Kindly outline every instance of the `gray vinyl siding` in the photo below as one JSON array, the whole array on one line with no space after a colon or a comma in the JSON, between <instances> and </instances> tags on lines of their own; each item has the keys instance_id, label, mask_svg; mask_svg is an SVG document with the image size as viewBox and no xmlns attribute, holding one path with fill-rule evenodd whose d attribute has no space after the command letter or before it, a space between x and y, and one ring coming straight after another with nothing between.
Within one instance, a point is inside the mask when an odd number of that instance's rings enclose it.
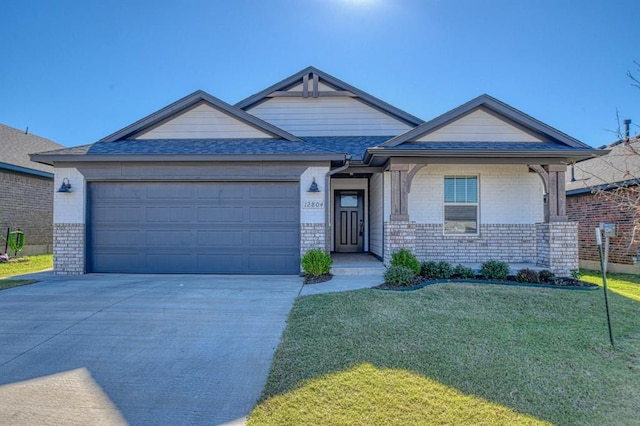
<instances>
[{"instance_id":1,"label":"gray vinyl siding","mask_svg":"<svg viewBox=\"0 0 640 426\"><path fill-rule=\"evenodd\" d=\"M254 107L247 112L297 136L383 136L396 135L409 130L410 126L364 103L350 97L305 98L293 97L289 98L273 98Z\"/></svg>"}]
</instances>

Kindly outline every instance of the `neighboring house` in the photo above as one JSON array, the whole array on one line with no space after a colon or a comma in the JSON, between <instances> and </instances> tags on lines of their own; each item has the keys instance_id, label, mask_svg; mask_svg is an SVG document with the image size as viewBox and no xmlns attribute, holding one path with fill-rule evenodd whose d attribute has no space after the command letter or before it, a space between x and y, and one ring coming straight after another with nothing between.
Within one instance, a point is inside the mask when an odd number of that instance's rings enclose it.
<instances>
[{"instance_id":1,"label":"neighboring house","mask_svg":"<svg viewBox=\"0 0 640 426\"><path fill-rule=\"evenodd\" d=\"M67 177L74 192L54 194L55 268L60 275L89 272L299 274L300 255L312 247L334 252L369 252L388 262L392 252L404 247L414 251L419 258L463 262L481 262L490 259L538 264L564 275L577 267L577 224L566 221L564 175L568 163L592 156L596 150L485 94L430 121L425 122L311 66L232 106L200 90L90 145L39 154L32 159L56 166L56 186Z\"/></svg>"},{"instance_id":2,"label":"neighboring house","mask_svg":"<svg viewBox=\"0 0 640 426\"><path fill-rule=\"evenodd\" d=\"M579 262L581 267L600 270L599 256L595 238L595 229L601 223L612 223L616 225L617 236L610 239L609 272L640 273L640 269L634 265L634 259L639 254L637 241L640 237L638 232L634 233L635 224L640 218L638 208L631 208L625 199L640 206L640 189L638 185L640 176L640 138L636 137L616 142L605 147L608 153L603 156L577 162L572 167L572 173L568 173L566 179L567 201L567 214L570 221L579 222ZM623 197L613 196L617 194Z\"/></svg>"},{"instance_id":3,"label":"neighboring house","mask_svg":"<svg viewBox=\"0 0 640 426\"><path fill-rule=\"evenodd\" d=\"M0 237L0 252L4 252L7 229L16 230L21 229L25 234L25 246L20 253L25 255L52 253L53 225L53 186L54 170L52 166L31 161L29 155L33 153L61 148L63 146L47 139L4 125L0 124Z\"/></svg>"}]
</instances>

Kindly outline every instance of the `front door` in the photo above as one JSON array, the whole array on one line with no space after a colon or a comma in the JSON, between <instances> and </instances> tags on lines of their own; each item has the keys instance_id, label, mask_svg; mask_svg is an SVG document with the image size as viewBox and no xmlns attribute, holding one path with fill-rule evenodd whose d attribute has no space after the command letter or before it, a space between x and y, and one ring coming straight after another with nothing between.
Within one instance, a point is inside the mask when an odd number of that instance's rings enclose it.
<instances>
[{"instance_id":1,"label":"front door","mask_svg":"<svg viewBox=\"0 0 640 426\"><path fill-rule=\"evenodd\" d=\"M334 239L336 252L363 252L364 230L364 190L341 190L335 192L334 204L335 208L335 234Z\"/></svg>"}]
</instances>

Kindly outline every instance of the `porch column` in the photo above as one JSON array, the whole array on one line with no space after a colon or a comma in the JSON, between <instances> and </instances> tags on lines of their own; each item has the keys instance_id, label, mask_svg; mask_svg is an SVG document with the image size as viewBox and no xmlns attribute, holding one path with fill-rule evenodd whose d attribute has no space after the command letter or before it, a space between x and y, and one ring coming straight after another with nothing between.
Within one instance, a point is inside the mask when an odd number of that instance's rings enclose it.
<instances>
[{"instance_id":1,"label":"porch column","mask_svg":"<svg viewBox=\"0 0 640 426\"><path fill-rule=\"evenodd\" d=\"M390 221L409 221L408 206L408 180L407 176L409 169L409 165L405 164L392 164L389 169L391 174L391 210Z\"/></svg>"},{"instance_id":2,"label":"porch column","mask_svg":"<svg viewBox=\"0 0 640 426\"><path fill-rule=\"evenodd\" d=\"M566 200L565 179L566 165L549 165L543 167L548 174L548 184L549 182L547 203L548 207L548 222L567 222L566 207Z\"/></svg>"}]
</instances>

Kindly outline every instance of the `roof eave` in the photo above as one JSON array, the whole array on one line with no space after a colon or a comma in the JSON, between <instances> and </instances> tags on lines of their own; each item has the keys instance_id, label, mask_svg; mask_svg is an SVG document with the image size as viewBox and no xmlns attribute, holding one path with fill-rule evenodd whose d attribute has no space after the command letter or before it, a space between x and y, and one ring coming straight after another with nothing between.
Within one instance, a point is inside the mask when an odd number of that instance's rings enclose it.
<instances>
[{"instance_id":1,"label":"roof eave","mask_svg":"<svg viewBox=\"0 0 640 426\"><path fill-rule=\"evenodd\" d=\"M28 174L41 177L50 178L54 177L53 173L46 172L34 169L24 167L11 164L5 163L0 162L0 169L8 170L21 173ZM42 163L45 164L47 163Z\"/></svg>"},{"instance_id":2,"label":"roof eave","mask_svg":"<svg viewBox=\"0 0 640 426\"><path fill-rule=\"evenodd\" d=\"M271 135L281 137L290 141L300 141L300 139L290 133L252 115L247 113L243 110L227 103L201 90L199 90L143 118L120 130L99 140L99 142L111 142L124 139L138 133L150 128L177 113L204 101L248 124Z\"/></svg>"},{"instance_id":3,"label":"roof eave","mask_svg":"<svg viewBox=\"0 0 640 426\"><path fill-rule=\"evenodd\" d=\"M328 153L320 154L181 154L177 155L171 154L128 154L72 155L36 155L33 160L46 164L53 165L56 163L77 163L100 162L242 162L293 161L343 161L346 154Z\"/></svg>"}]
</instances>

